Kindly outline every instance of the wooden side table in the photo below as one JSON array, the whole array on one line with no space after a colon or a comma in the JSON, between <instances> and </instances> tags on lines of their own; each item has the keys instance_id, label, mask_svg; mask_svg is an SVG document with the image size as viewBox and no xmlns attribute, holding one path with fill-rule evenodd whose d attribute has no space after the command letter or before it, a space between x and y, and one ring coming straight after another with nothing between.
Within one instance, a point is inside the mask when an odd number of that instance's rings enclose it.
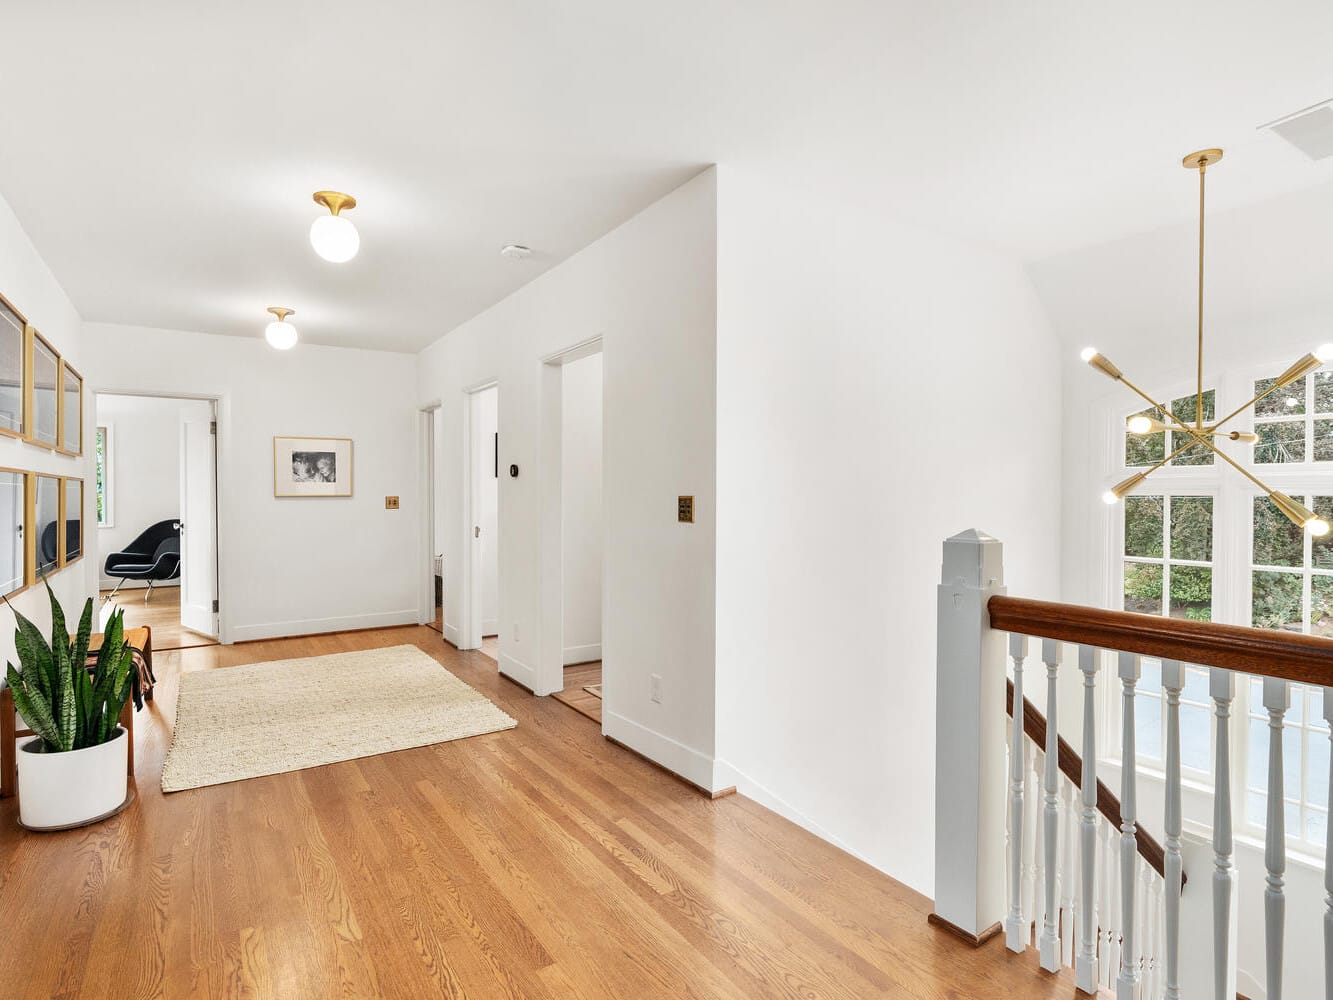
<instances>
[{"instance_id":1,"label":"wooden side table","mask_svg":"<svg viewBox=\"0 0 1333 1000\"><path fill-rule=\"evenodd\" d=\"M17 738L33 734L31 730L16 728L16 712L11 691L7 686L0 689L0 798L14 796L17 785ZM141 651L150 676L147 682L142 681L144 697L150 701L152 697L151 666L152 662L151 631L149 627L124 630L127 644ZM118 723L127 730L128 744L128 775L134 775L134 749L133 726L134 706L132 697L126 700ZM94 653L100 650L104 635L96 632L90 637L89 652Z\"/></svg>"}]
</instances>

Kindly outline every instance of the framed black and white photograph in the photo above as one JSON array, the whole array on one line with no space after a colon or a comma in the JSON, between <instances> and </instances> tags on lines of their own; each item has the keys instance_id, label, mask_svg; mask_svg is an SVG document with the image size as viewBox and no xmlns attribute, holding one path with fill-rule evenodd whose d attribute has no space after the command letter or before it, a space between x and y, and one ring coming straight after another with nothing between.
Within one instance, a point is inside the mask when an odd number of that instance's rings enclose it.
<instances>
[{"instance_id":1,"label":"framed black and white photograph","mask_svg":"<svg viewBox=\"0 0 1333 1000\"><path fill-rule=\"evenodd\" d=\"M274 437L274 497L350 497L352 493L352 438L280 437Z\"/></svg>"}]
</instances>

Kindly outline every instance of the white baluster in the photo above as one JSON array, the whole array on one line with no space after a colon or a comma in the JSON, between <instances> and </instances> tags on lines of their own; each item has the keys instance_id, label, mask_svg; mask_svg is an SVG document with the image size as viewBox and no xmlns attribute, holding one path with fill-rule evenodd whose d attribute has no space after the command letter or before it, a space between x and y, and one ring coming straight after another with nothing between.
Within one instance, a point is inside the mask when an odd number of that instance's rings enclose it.
<instances>
[{"instance_id":1,"label":"white baluster","mask_svg":"<svg viewBox=\"0 0 1333 1000\"><path fill-rule=\"evenodd\" d=\"M1230 719L1235 690L1234 676L1232 671L1213 667L1210 676L1210 693L1214 703L1216 755L1213 836L1214 860L1213 889L1214 929L1214 984L1215 1000L1233 1000L1235 993L1230 971L1233 966L1231 951L1232 937L1231 910L1234 882L1233 858L1234 846L1232 827L1230 742Z\"/></svg>"},{"instance_id":2,"label":"white baluster","mask_svg":"<svg viewBox=\"0 0 1333 1000\"><path fill-rule=\"evenodd\" d=\"M1044 825L1039 807L1026 810L1032 816L1033 834L1033 845L1032 856L1033 876L1030 904L1031 930L1035 940L1044 923L1045 876ZM1040 802L1044 768L1044 750L1034 745L1032 754L1029 793L1029 800L1035 804Z\"/></svg>"},{"instance_id":3,"label":"white baluster","mask_svg":"<svg viewBox=\"0 0 1333 1000\"><path fill-rule=\"evenodd\" d=\"M1333 818L1327 824L1326 836L1325 901L1324 931L1326 1000L1333 1000L1333 865L1327 864L1327 859L1333 859ZM1333 753L1333 688L1327 687L1323 689L1323 717L1329 728L1331 753ZM1329 795L1328 802L1333 806L1333 768L1331 768L1329 779Z\"/></svg>"},{"instance_id":4,"label":"white baluster","mask_svg":"<svg viewBox=\"0 0 1333 1000\"><path fill-rule=\"evenodd\" d=\"M1077 841L1077 814L1076 810L1077 790L1071 782L1065 782L1062 787L1061 881L1062 897L1060 918L1061 922L1061 961L1063 966L1070 967L1074 964L1076 909L1076 897L1079 878L1075 871L1075 845Z\"/></svg>"},{"instance_id":5,"label":"white baluster","mask_svg":"<svg viewBox=\"0 0 1333 1000\"><path fill-rule=\"evenodd\" d=\"M1165 896L1165 1000L1180 1000L1179 969L1180 916L1183 863L1181 851L1182 816L1180 736L1180 696L1185 682L1185 668L1179 661L1163 660L1161 666L1162 685L1166 693L1167 718L1164 888Z\"/></svg>"},{"instance_id":6,"label":"white baluster","mask_svg":"<svg viewBox=\"0 0 1333 1000\"><path fill-rule=\"evenodd\" d=\"M1028 637L1014 633L1009 636L1009 653L1013 660L1014 692L1011 731L1010 762L1010 858L1010 904L1006 924L1006 945L1010 951L1021 952L1026 948L1022 901L1022 877L1024 792L1026 743L1024 730L1023 691L1023 669L1028 647Z\"/></svg>"},{"instance_id":7,"label":"white baluster","mask_svg":"<svg viewBox=\"0 0 1333 1000\"><path fill-rule=\"evenodd\" d=\"M1267 1000L1282 1000L1282 968L1285 914L1284 879L1286 863L1285 838L1285 807L1282 736L1284 715L1290 706L1290 688L1285 680L1266 677L1263 682L1263 702L1269 716L1269 750L1268 799L1265 861L1267 872L1265 895L1265 939Z\"/></svg>"},{"instance_id":8,"label":"white baluster","mask_svg":"<svg viewBox=\"0 0 1333 1000\"><path fill-rule=\"evenodd\" d=\"M1135 688L1140 675L1140 660L1137 654L1121 652L1119 656L1119 673L1123 692L1122 724L1121 841L1120 846L1122 929L1121 965L1116 984L1117 1000L1136 1000L1139 978L1135 934L1135 860L1137 856L1135 720Z\"/></svg>"},{"instance_id":9,"label":"white baluster","mask_svg":"<svg viewBox=\"0 0 1333 1000\"><path fill-rule=\"evenodd\" d=\"M1112 990L1119 972L1122 940L1121 911L1120 898L1121 894L1119 832L1115 824L1108 822L1104 842L1106 874L1106 882L1108 886L1108 904L1106 910L1107 967L1105 974L1105 985Z\"/></svg>"},{"instance_id":10,"label":"white baluster","mask_svg":"<svg viewBox=\"0 0 1333 1000\"><path fill-rule=\"evenodd\" d=\"M1096 762L1096 701L1095 682L1099 658L1099 651L1089 646L1079 646L1079 667L1083 677L1084 704L1081 793L1082 807L1080 828L1081 848L1081 886L1082 894L1079 924L1080 944L1076 965L1076 986L1085 993L1094 993L1097 982L1097 922L1095 914L1098 827Z\"/></svg>"},{"instance_id":11,"label":"white baluster","mask_svg":"<svg viewBox=\"0 0 1333 1000\"><path fill-rule=\"evenodd\" d=\"M1059 784L1060 774L1058 760L1058 671L1062 659L1063 645L1056 640L1042 639L1042 657L1047 673L1046 734L1044 788L1044 862L1046 871L1044 901L1045 919L1039 941L1040 966L1047 971L1058 971L1060 967L1059 955L1060 947L1056 888L1057 862L1059 843Z\"/></svg>"}]
</instances>

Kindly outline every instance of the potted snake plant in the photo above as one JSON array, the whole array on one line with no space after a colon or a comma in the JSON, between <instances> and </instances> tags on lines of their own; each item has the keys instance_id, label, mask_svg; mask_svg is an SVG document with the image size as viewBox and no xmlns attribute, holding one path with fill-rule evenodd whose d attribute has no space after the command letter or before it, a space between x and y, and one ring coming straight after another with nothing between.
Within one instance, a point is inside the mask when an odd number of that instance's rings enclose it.
<instances>
[{"instance_id":1,"label":"potted snake plant","mask_svg":"<svg viewBox=\"0 0 1333 1000\"><path fill-rule=\"evenodd\" d=\"M16 611L15 643L21 669L7 663L6 682L12 693L16 709L35 734L17 753L20 823L28 829L64 829L93 822L117 812L127 798L128 733L117 724L133 685L133 652L124 642L123 611L117 610L110 619L93 671L86 666L93 618L93 600L86 601L76 634L70 636L63 611L48 583L52 614L52 636L49 644L34 624Z\"/></svg>"}]
</instances>

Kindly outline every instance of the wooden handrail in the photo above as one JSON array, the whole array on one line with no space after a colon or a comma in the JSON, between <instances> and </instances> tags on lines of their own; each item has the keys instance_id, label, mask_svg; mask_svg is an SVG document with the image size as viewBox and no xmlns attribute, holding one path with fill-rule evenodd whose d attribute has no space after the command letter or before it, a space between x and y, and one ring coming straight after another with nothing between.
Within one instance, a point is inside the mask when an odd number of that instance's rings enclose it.
<instances>
[{"instance_id":1,"label":"wooden handrail","mask_svg":"<svg viewBox=\"0 0 1333 1000\"><path fill-rule=\"evenodd\" d=\"M1283 632L1127 612L1096 609L1083 606L1003 596L991 597L988 606L992 629L1128 652L1203 666L1212 666L1319 686L1333 686L1333 639Z\"/></svg>"},{"instance_id":2,"label":"wooden handrail","mask_svg":"<svg viewBox=\"0 0 1333 1000\"><path fill-rule=\"evenodd\" d=\"M1039 747L1046 747L1047 723L1045 716L1025 696L1023 704L1023 724L1025 734ZM1058 737L1058 764L1061 772L1077 787L1082 787L1082 759L1062 737ZM1136 832L1138 853L1161 877L1165 878L1163 846L1139 827ZM1122 820L1119 800L1102 781L1097 780L1097 809L1119 831ZM1014 685L1012 680L1007 680L1006 711L1012 717L1014 713ZM1182 870L1182 888L1188 880Z\"/></svg>"}]
</instances>

